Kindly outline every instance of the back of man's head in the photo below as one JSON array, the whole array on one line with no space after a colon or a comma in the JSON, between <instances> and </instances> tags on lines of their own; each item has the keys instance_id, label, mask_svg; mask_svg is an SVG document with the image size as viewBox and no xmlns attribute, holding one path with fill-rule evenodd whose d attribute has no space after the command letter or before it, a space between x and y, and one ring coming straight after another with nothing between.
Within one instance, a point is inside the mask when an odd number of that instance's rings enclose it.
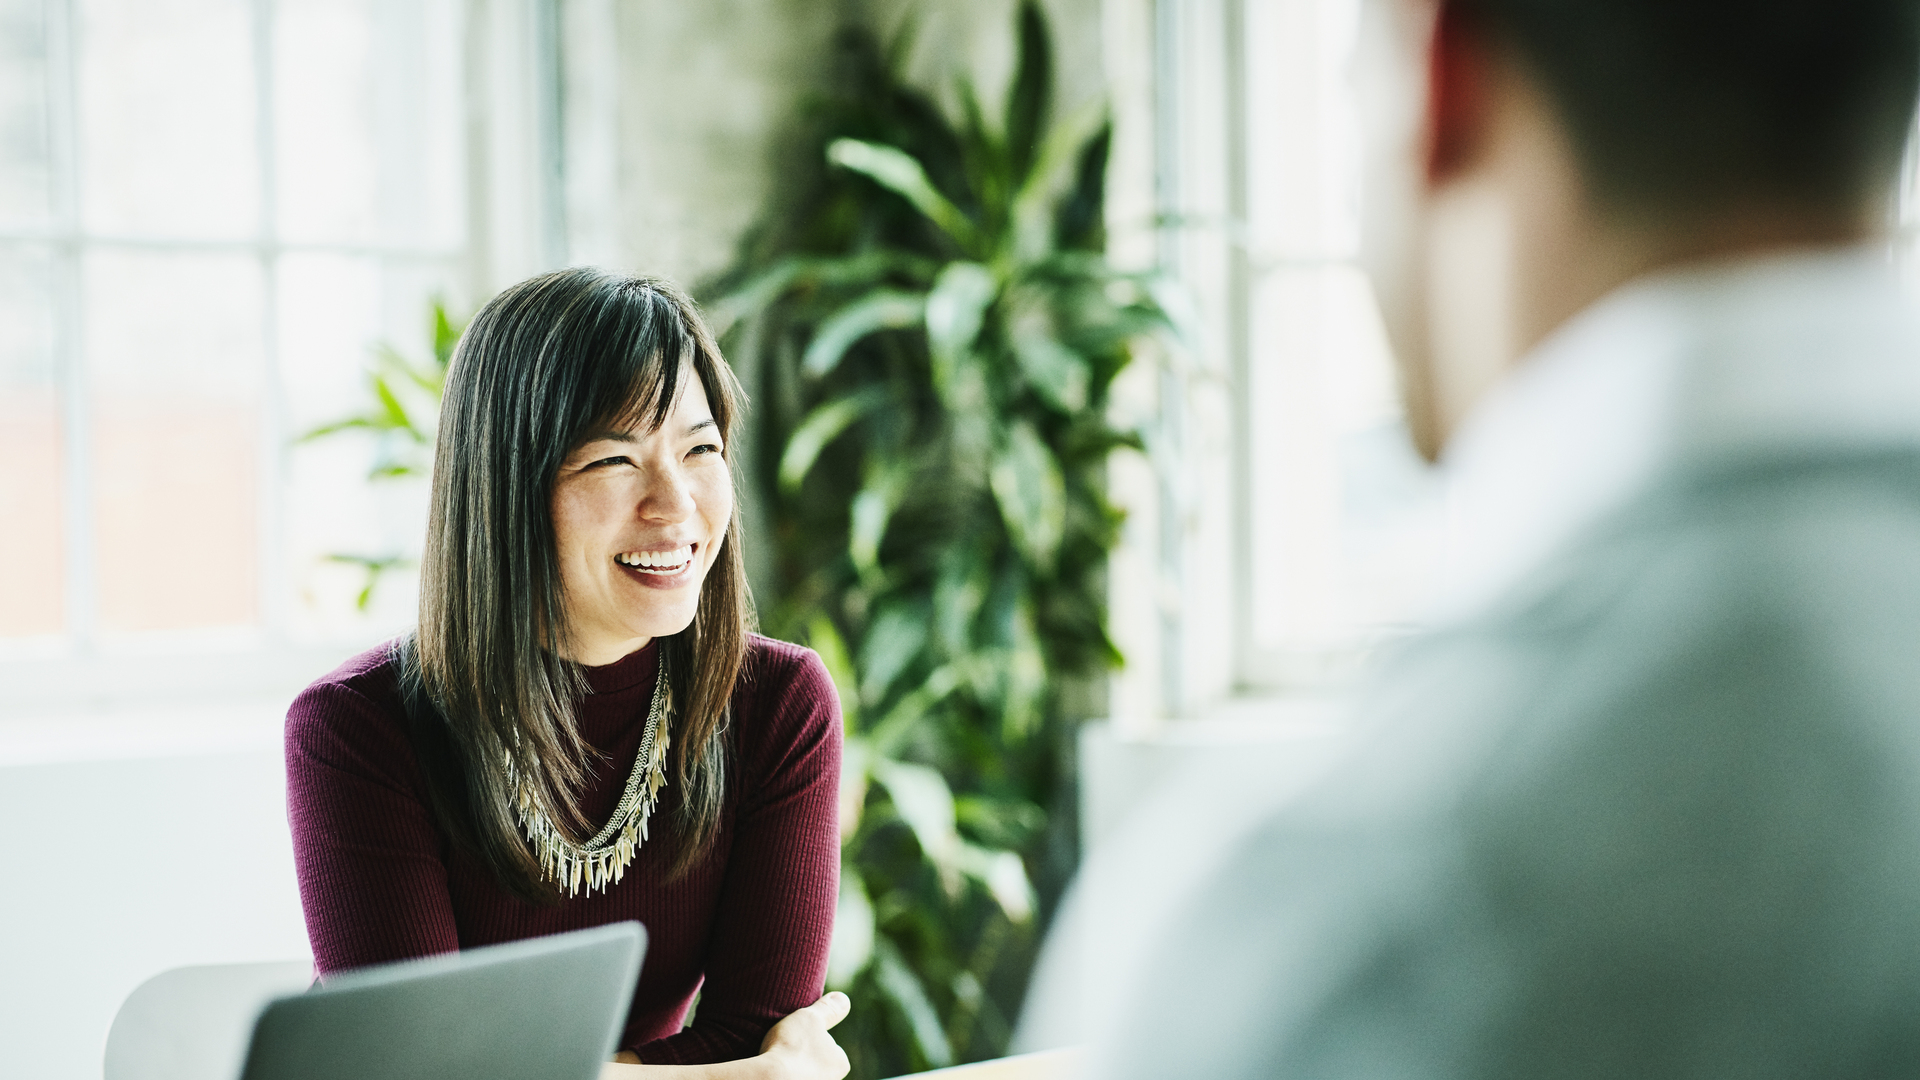
<instances>
[{"instance_id":1,"label":"back of man's head","mask_svg":"<svg viewBox=\"0 0 1920 1080\"><path fill-rule=\"evenodd\" d=\"M1849 212L1885 189L1895 173L1920 89L1920 0L1457 0L1466 15L1509 44L1544 87L1561 113L1595 197L1613 210L1659 218L1697 213L1734 199L1818 210Z\"/></svg>"}]
</instances>

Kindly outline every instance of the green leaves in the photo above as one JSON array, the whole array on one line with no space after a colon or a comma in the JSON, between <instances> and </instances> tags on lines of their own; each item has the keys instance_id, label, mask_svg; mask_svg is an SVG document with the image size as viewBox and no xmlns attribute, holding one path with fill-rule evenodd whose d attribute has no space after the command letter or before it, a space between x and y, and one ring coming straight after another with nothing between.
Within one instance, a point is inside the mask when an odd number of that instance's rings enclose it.
<instances>
[{"instance_id":1,"label":"green leaves","mask_svg":"<svg viewBox=\"0 0 1920 1080\"><path fill-rule=\"evenodd\" d=\"M363 612L369 609L378 584L385 574L398 569L414 567L415 561L399 555L370 556L350 553L330 553L324 556L327 561L352 565L360 568L364 573L362 586L356 597L355 609Z\"/></svg>"},{"instance_id":2,"label":"green leaves","mask_svg":"<svg viewBox=\"0 0 1920 1080\"><path fill-rule=\"evenodd\" d=\"M1051 405L1061 413L1078 414L1087 407L1090 376L1085 359L1048 332L1014 332L1014 353L1029 384Z\"/></svg>"},{"instance_id":3,"label":"green leaves","mask_svg":"<svg viewBox=\"0 0 1920 1080\"><path fill-rule=\"evenodd\" d=\"M781 457L778 472L779 489L791 494L797 491L823 449L850 426L885 402L886 393L876 388L854 393L816 408L790 436Z\"/></svg>"},{"instance_id":4,"label":"green leaves","mask_svg":"<svg viewBox=\"0 0 1920 1080\"><path fill-rule=\"evenodd\" d=\"M883 759L874 770L874 776L889 792L894 810L913 832L924 854L939 868L950 892L958 887L959 868L957 854L962 842L958 835L952 794L943 775L930 767Z\"/></svg>"},{"instance_id":5,"label":"green leaves","mask_svg":"<svg viewBox=\"0 0 1920 1080\"><path fill-rule=\"evenodd\" d=\"M431 451L436 438L439 404L448 366L462 326L451 319L443 303L435 300L429 314L434 356L430 362L416 363L388 345L376 346L366 377L372 400L364 411L314 427L298 437L295 442L310 442L354 430L376 435L375 459L368 476L374 480L429 475L431 468Z\"/></svg>"},{"instance_id":6,"label":"green leaves","mask_svg":"<svg viewBox=\"0 0 1920 1080\"><path fill-rule=\"evenodd\" d=\"M1033 913L1032 889L1019 856L1009 851L984 848L964 840L958 831L955 799L942 773L929 767L884 758L875 764L871 775L888 790L895 813L913 832L923 854L933 863L950 895L960 890L962 877L970 877L983 884L1010 920L1024 923Z\"/></svg>"},{"instance_id":7,"label":"green leaves","mask_svg":"<svg viewBox=\"0 0 1920 1080\"><path fill-rule=\"evenodd\" d=\"M980 247L981 236L975 223L933 186L919 162L901 150L882 144L844 137L830 143L826 156L832 163L865 175L904 198L955 241L963 250L974 251Z\"/></svg>"},{"instance_id":8,"label":"green leaves","mask_svg":"<svg viewBox=\"0 0 1920 1080\"><path fill-rule=\"evenodd\" d=\"M843 867L836 905L834 928L828 959L827 986L831 989L845 989L865 970L873 959L876 933L875 914L864 882L856 869Z\"/></svg>"},{"instance_id":9,"label":"green leaves","mask_svg":"<svg viewBox=\"0 0 1920 1080\"><path fill-rule=\"evenodd\" d=\"M801 368L810 376L818 377L829 373L840 361L849 347L857 341L878 330L907 328L920 323L926 316L928 300L919 295L891 289L876 289L843 308L820 326L803 357Z\"/></svg>"},{"instance_id":10,"label":"green leaves","mask_svg":"<svg viewBox=\"0 0 1920 1080\"><path fill-rule=\"evenodd\" d=\"M851 529L847 550L855 568L862 573L870 575L878 570L879 547L886 533L889 520L904 494L911 475L910 463L897 460L871 462L867 482L852 500L849 511Z\"/></svg>"},{"instance_id":11,"label":"green leaves","mask_svg":"<svg viewBox=\"0 0 1920 1080\"><path fill-rule=\"evenodd\" d=\"M770 633L809 640L832 671L847 716L846 773L842 786L843 884L830 978L857 999L843 1039L862 1080L1001 1053L1050 895L1069 869L1052 860L1066 845L1044 809L1068 802L1064 754L1074 720L1068 683L1096 678L1119 657L1105 630L1103 562L1118 533L1118 516L1104 496L1104 455L1143 437L1112 422L1108 397L1141 336L1172 334L1154 279L1118 273L1101 256L1102 186L1110 128L1099 104L1056 120L1050 38L1038 3L1018 5L1016 73L1002 115L990 117L962 78L954 115L896 77L883 49L853 58L858 78L845 96L823 103L815 146L820 173L788 217L769 220L761 243L710 307L736 360L751 349L761 468L775 572L766 617Z\"/></svg>"},{"instance_id":12,"label":"green leaves","mask_svg":"<svg viewBox=\"0 0 1920 1080\"><path fill-rule=\"evenodd\" d=\"M861 654L862 675L858 684L862 700L881 702L899 677L922 652L926 644L928 621L926 611L917 605L890 603L882 607L869 626Z\"/></svg>"},{"instance_id":13,"label":"green leaves","mask_svg":"<svg viewBox=\"0 0 1920 1080\"><path fill-rule=\"evenodd\" d=\"M998 287L991 272L977 263L958 261L942 270L925 302L925 321L933 362L933 377L937 388L950 397L957 372L981 331L988 307L996 298Z\"/></svg>"},{"instance_id":14,"label":"green leaves","mask_svg":"<svg viewBox=\"0 0 1920 1080\"><path fill-rule=\"evenodd\" d=\"M367 474L370 481L386 481L409 477L424 479L431 474L442 390L464 323L451 317L443 301L434 300L428 314L432 359L419 364L388 345L376 346L366 376L371 399L364 411L313 427L296 438L296 445L354 433L373 436L375 453ZM387 574L415 566L414 560L396 553L377 554L331 553L322 557L327 561L355 565L364 571L363 584L356 597L356 610L369 609L379 583Z\"/></svg>"},{"instance_id":15,"label":"green leaves","mask_svg":"<svg viewBox=\"0 0 1920 1080\"><path fill-rule=\"evenodd\" d=\"M877 948L876 978L896 1009L904 1015L923 1058L932 1068L945 1068L953 1063L954 1055L939 1014L918 977L900 953L890 942L882 941Z\"/></svg>"},{"instance_id":16,"label":"green leaves","mask_svg":"<svg viewBox=\"0 0 1920 1080\"><path fill-rule=\"evenodd\" d=\"M1050 256L1058 238L1061 202L1073 193L1079 179L1074 165L1087 148L1102 143L1107 125L1104 109L1092 104L1076 112L1060 125L1037 147L1034 167L1014 193L1011 211L1011 235L1007 243L1019 259L1031 261Z\"/></svg>"},{"instance_id":17,"label":"green leaves","mask_svg":"<svg viewBox=\"0 0 1920 1080\"><path fill-rule=\"evenodd\" d=\"M1031 170L1052 107L1053 73L1050 35L1044 16L1036 5L1026 2L1017 13L1017 57L1012 86L1007 96L1006 138L1010 170L1016 183L1023 182Z\"/></svg>"},{"instance_id":18,"label":"green leaves","mask_svg":"<svg viewBox=\"0 0 1920 1080\"><path fill-rule=\"evenodd\" d=\"M1044 572L1051 572L1060 546L1064 526L1066 501L1065 485L1057 459L1032 426L1023 420L1010 426L1006 442L996 449L990 475L992 490L1013 540L1030 565Z\"/></svg>"}]
</instances>

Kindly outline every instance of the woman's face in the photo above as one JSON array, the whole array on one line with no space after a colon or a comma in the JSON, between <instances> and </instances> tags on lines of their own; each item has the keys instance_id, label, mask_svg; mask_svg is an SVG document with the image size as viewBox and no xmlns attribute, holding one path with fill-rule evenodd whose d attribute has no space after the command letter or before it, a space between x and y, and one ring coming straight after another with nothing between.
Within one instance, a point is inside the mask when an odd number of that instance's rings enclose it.
<instances>
[{"instance_id":1,"label":"woman's face","mask_svg":"<svg viewBox=\"0 0 1920 1080\"><path fill-rule=\"evenodd\" d=\"M613 662L646 645L652 638L677 633L691 624L704 580L724 540L732 509L732 485L720 435L701 381L688 370L670 414L657 430L646 431L644 418L629 429L595 432L564 461L554 487L552 510L566 612L574 634L572 660L593 667Z\"/></svg>"}]
</instances>

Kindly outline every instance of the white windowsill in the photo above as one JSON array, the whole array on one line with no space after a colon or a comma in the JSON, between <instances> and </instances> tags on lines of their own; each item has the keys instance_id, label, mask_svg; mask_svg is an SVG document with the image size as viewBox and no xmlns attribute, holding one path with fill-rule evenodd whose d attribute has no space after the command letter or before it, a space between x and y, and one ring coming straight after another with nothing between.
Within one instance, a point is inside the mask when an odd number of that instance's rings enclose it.
<instances>
[{"instance_id":1,"label":"white windowsill","mask_svg":"<svg viewBox=\"0 0 1920 1080\"><path fill-rule=\"evenodd\" d=\"M1175 790L1183 801L1214 805L1224 818L1239 817L1309 782L1330 764L1346 742L1351 698L1343 692L1256 692L1230 698L1195 718L1170 720L1142 732L1125 731L1106 721L1087 724L1079 739L1082 843L1089 850L1127 825L1129 817Z\"/></svg>"},{"instance_id":2,"label":"white windowsill","mask_svg":"<svg viewBox=\"0 0 1920 1080\"><path fill-rule=\"evenodd\" d=\"M289 696L198 706L72 714L0 720L0 768L93 761L212 755L278 749Z\"/></svg>"},{"instance_id":3,"label":"white windowsill","mask_svg":"<svg viewBox=\"0 0 1920 1080\"><path fill-rule=\"evenodd\" d=\"M0 659L0 767L250 752L279 747L286 708L302 689L366 645L288 646L235 640L125 649L90 655L54 654L36 658L15 654Z\"/></svg>"}]
</instances>

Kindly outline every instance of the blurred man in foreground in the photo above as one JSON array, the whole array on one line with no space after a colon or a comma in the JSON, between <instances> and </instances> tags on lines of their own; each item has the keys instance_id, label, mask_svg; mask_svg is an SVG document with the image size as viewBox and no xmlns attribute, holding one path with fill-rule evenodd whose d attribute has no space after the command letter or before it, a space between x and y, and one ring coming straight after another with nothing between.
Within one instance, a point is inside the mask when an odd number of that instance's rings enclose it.
<instances>
[{"instance_id":1,"label":"blurred man in foreground","mask_svg":"<svg viewBox=\"0 0 1920 1080\"><path fill-rule=\"evenodd\" d=\"M1369 740L1330 780L1268 820L1196 891L1092 1063L1094 1076L1127 1078L1778 1077L1920 1075L1920 323L1889 266L1887 222L1920 81L1920 0L1370 0L1362 76L1375 145L1369 194L1373 266L1423 451L1443 457L1463 525L1444 620L1382 662L1362 711Z\"/></svg>"}]
</instances>

